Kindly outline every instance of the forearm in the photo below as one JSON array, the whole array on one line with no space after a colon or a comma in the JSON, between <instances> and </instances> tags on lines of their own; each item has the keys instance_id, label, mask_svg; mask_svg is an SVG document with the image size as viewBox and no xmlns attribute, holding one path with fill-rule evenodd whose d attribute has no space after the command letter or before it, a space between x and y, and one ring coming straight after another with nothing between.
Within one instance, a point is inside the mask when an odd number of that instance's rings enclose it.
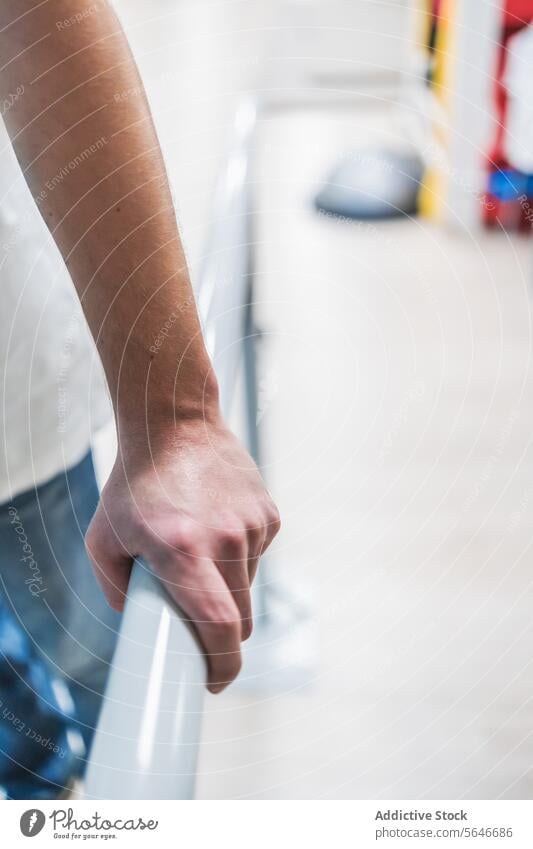
<instances>
[{"instance_id":1,"label":"forearm","mask_svg":"<svg viewBox=\"0 0 533 849\"><path fill-rule=\"evenodd\" d=\"M117 417L120 436L126 439L131 432L143 433L147 418L155 429L168 427L178 417L219 415L216 384L203 343L161 153L138 73L118 19L103 0L88 7L87 0L4 0L0 5L0 50L4 66L0 73L0 98L25 87L4 118L28 184L68 266L103 362ZM66 27L63 21L77 18L78 22Z\"/></svg>"}]
</instances>

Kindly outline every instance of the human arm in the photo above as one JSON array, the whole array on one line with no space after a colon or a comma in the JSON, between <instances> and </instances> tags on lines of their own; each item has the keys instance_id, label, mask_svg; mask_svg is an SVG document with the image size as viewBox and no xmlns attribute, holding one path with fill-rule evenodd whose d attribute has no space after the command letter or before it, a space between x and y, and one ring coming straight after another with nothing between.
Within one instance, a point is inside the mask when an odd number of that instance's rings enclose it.
<instances>
[{"instance_id":1,"label":"human arm","mask_svg":"<svg viewBox=\"0 0 533 849\"><path fill-rule=\"evenodd\" d=\"M115 411L118 439L118 457L87 536L87 545L99 581L112 606L122 608L133 556L145 556L194 625L208 653L211 689L219 689L234 678L240 666L240 641L251 632L250 584L260 556L278 529L279 519L253 462L224 424L219 409L216 378L204 346L161 154L141 81L119 21L108 4L99 0L90 7L85 0L4 0L0 5L0 97L22 90L4 118L25 177L69 269L103 362ZM164 341L156 345L164 327Z\"/></svg>"}]
</instances>

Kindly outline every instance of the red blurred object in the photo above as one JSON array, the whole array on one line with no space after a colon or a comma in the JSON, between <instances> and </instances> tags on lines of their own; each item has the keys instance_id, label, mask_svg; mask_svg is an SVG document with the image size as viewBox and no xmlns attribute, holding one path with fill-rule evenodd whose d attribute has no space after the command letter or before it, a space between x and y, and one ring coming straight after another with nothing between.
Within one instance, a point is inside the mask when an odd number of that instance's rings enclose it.
<instances>
[{"instance_id":1,"label":"red blurred object","mask_svg":"<svg viewBox=\"0 0 533 849\"><path fill-rule=\"evenodd\" d=\"M507 0L504 7L503 14L503 24L505 28L512 28L516 31L529 23L533 18L533 3L529 0Z\"/></svg>"},{"instance_id":2,"label":"red blurred object","mask_svg":"<svg viewBox=\"0 0 533 849\"><path fill-rule=\"evenodd\" d=\"M502 18L502 32L498 54L494 85L494 98L497 123L496 136L487 157L487 166L489 175L500 169L506 170L513 169L504 153L504 145L507 114L507 92L503 82L506 66L508 40L518 31L533 21L533 0L505 0ZM484 207L484 221L489 227L499 223L506 229L531 230L531 223L527 220L523 205L517 200L503 200L487 192L487 203Z\"/></svg>"}]
</instances>

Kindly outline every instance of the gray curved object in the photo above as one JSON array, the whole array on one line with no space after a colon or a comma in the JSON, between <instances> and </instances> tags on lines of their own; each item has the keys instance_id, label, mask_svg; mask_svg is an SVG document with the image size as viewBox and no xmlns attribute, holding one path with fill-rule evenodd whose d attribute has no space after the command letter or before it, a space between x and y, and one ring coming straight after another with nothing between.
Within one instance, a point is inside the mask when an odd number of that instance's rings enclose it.
<instances>
[{"instance_id":1,"label":"gray curved object","mask_svg":"<svg viewBox=\"0 0 533 849\"><path fill-rule=\"evenodd\" d=\"M117 645L99 721L91 751L85 782L85 799L193 799L207 669L204 655L196 637L175 604L148 567L139 561L134 563ZM196 288L196 296L207 345L213 359L219 381L221 404L225 416L229 412L243 349L242 340L249 293L249 265L250 227L248 174L251 141L256 123L256 103L247 99L237 111L231 150L216 193L206 261Z\"/></svg>"},{"instance_id":2,"label":"gray curved object","mask_svg":"<svg viewBox=\"0 0 533 849\"><path fill-rule=\"evenodd\" d=\"M325 184L315 198L315 206L320 212L337 217L344 217L354 219L381 219L416 214L419 190L424 170L423 160L415 153L391 151L383 149L355 152L347 157L333 170Z\"/></svg>"},{"instance_id":3,"label":"gray curved object","mask_svg":"<svg viewBox=\"0 0 533 849\"><path fill-rule=\"evenodd\" d=\"M206 662L196 637L160 583L143 563L136 561L132 571L119 639L85 781L85 799L192 799L194 794L198 748L206 678Z\"/></svg>"}]
</instances>

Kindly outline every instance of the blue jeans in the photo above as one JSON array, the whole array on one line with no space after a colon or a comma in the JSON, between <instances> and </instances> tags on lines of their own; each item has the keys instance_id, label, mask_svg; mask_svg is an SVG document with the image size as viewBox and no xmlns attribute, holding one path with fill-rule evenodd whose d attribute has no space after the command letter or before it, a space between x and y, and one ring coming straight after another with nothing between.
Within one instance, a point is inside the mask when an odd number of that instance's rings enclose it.
<instances>
[{"instance_id":1,"label":"blue jeans","mask_svg":"<svg viewBox=\"0 0 533 849\"><path fill-rule=\"evenodd\" d=\"M60 795L71 779L82 774L96 723L116 640L120 616L109 608L96 582L84 549L84 534L98 502L98 491L90 452L80 463L41 486L18 496L10 503L0 506L0 795L9 798L54 798Z\"/></svg>"}]
</instances>

